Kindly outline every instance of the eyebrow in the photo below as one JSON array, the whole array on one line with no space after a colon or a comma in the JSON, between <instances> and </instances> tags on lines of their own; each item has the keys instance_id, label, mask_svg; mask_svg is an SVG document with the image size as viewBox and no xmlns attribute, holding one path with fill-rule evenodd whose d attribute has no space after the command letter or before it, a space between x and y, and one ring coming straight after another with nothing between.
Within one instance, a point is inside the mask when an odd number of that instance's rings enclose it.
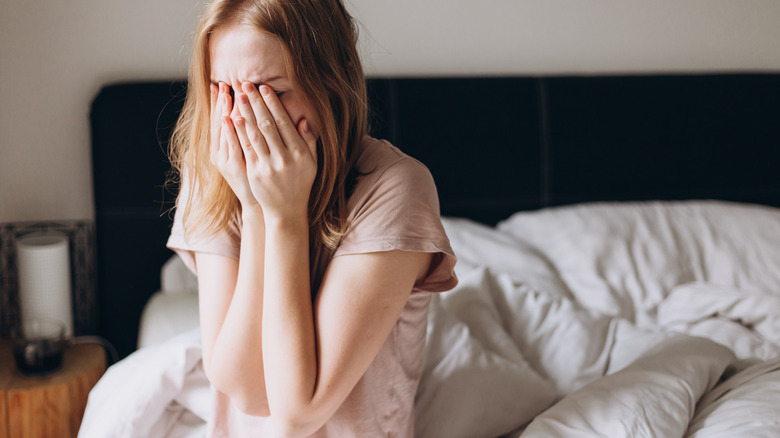
<instances>
[{"instance_id":1,"label":"eyebrow","mask_svg":"<svg viewBox=\"0 0 780 438\"><path fill-rule=\"evenodd\" d=\"M284 77L280 75L276 75L268 78L262 78L261 77L259 81L248 81L258 86L263 84L267 84L281 79L284 79ZM218 83L223 81L217 81L213 78L210 78L210 80L211 84L218 85Z\"/></svg>"}]
</instances>

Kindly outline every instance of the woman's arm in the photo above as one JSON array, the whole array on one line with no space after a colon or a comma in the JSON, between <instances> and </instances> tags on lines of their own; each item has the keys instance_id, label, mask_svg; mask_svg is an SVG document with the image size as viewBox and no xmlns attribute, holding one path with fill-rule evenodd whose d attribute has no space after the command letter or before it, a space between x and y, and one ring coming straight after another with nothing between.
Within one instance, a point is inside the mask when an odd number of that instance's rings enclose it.
<instances>
[{"instance_id":1,"label":"woman's arm","mask_svg":"<svg viewBox=\"0 0 780 438\"><path fill-rule=\"evenodd\" d=\"M198 267L200 320L203 351L204 368L212 385L223 393L228 394L239 409L251 415L265 416L269 415L263 368L262 338L264 231L261 217L244 214L239 260L207 253L196 253L196 262Z\"/></svg>"},{"instance_id":2,"label":"woman's arm","mask_svg":"<svg viewBox=\"0 0 780 438\"><path fill-rule=\"evenodd\" d=\"M399 251L340 256L333 259L327 270L313 310L308 290L299 279L304 273L294 253L285 249L297 239L293 229L282 227L269 230L263 323L263 348L268 399L273 423L280 436L308 436L320 428L336 411L375 358L396 322L416 281L426 276L432 258L431 254Z\"/></svg>"},{"instance_id":3,"label":"woman's arm","mask_svg":"<svg viewBox=\"0 0 780 438\"><path fill-rule=\"evenodd\" d=\"M314 307L309 293L307 247L303 252L294 251L290 244L300 235L294 232L290 241L286 232L279 231L269 243L267 271L280 273L269 277L265 285L276 284L276 294L263 296L263 269L250 269L248 246L242 234L241 263L228 257L197 252L200 294L200 319L203 342L204 366L210 381L218 389L229 396L239 409L251 415L269 416L282 436L308 436L322 426L340 406L378 353L396 322L415 282L425 277L431 258L430 254L398 251L340 256L330 262Z\"/></svg>"},{"instance_id":4,"label":"woman's arm","mask_svg":"<svg viewBox=\"0 0 780 438\"><path fill-rule=\"evenodd\" d=\"M242 204L242 224L239 260L207 253L195 253L198 270L200 319L205 370L210 381L218 390L229 395L239 408L248 413L256 415L268 415L262 360L262 317L265 232L262 209L253 196L246 176L246 162L242 153L231 146L238 142L235 131L228 116L232 107L229 91L225 84L211 85L211 161L226 180Z\"/></svg>"}]
</instances>

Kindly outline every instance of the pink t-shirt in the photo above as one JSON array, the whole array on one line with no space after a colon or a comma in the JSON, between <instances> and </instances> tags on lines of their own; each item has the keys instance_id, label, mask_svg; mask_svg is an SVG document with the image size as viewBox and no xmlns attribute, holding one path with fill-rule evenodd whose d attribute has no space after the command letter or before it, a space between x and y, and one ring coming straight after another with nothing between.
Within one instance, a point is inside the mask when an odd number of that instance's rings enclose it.
<instances>
[{"instance_id":1,"label":"pink t-shirt","mask_svg":"<svg viewBox=\"0 0 780 438\"><path fill-rule=\"evenodd\" d=\"M458 283L453 270L456 260L440 220L438 198L433 179L426 167L387 142L366 137L356 165L360 173L348 202L349 215L347 229L335 251L323 247L315 250L312 266L312 282L318 286L326 268L333 256L394 250L427 252L435 255L428 277L415 285L395 326L376 357L342 405L314 437L413 437L414 398L421 373L430 292L441 292L452 288ZM213 389L214 407L209 429L210 437L265 437L266 418L246 415L236 408L225 394ZM177 210L168 247L176 251L194 272L196 268L192 251L202 251L238 258L240 240L225 233L207 241L185 240L180 214Z\"/></svg>"}]
</instances>

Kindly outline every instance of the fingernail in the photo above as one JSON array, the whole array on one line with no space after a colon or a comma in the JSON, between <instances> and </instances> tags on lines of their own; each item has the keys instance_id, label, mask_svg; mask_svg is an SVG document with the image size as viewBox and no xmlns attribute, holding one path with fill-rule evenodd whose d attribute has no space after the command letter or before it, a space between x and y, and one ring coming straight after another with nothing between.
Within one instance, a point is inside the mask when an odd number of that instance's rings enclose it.
<instances>
[{"instance_id":1,"label":"fingernail","mask_svg":"<svg viewBox=\"0 0 780 438\"><path fill-rule=\"evenodd\" d=\"M304 120L302 126L303 132L305 133L309 133L310 131L309 125L307 120Z\"/></svg>"},{"instance_id":2,"label":"fingernail","mask_svg":"<svg viewBox=\"0 0 780 438\"><path fill-rule=\"evenodd\" d=\"M255 90L255 88L253 84L249 82L244 82L242 85L242 89L243 89L245 93L250 94L254 92Z\"/></svg>"},{"instance_id":3,"label":"fingernail","mask_svg":"<svg viewBox=\"0 0 780 438\"><path fill-rule=\"evenodd\" d=\"M245 94L240 94L238 97L239 103L244 104L248 104L248 96Z\"/></svg>"},{"instance_id":4,"label":"fingernail","mask_svg":"<svg viewBox=\"0 0 780 438\"><path fill-rule=\"evenodd\" d=\"M269 96L271 91L269 87L264 85L260 87L260 91L263 96Z\"/></svg>"}]
</instances>

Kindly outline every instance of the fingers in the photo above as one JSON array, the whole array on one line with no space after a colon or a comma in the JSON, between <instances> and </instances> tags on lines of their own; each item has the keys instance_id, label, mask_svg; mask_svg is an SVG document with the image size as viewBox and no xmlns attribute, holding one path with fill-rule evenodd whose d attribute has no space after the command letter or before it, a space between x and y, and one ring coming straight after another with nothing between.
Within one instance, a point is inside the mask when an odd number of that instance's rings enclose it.
<instances>
[{"instance_id":1,"label":"fingers","mask_svg":"<svg viewBox=\"0 0 780 438\"><path fill-rule=\"evenodd\" d=\"M238 116L233 118L232 123L235 129L234 132L235 136L233 138L237 144L237 148L242 150L247 163L254 163L257 159L257 148L249 140L246 129L247 124L245 118Z\"/></svg>"},{"instance_id":2,"label":"fingers","mask_svg":"<svg viewBox=\"0 0 780 438\"><path fill-rule=\"evenodd\" d=\"M301 148L305 146L298 140L299 133L297 128L290 118L285 108L273 90L268 85L260 85L258 92L262 96L263 102L268 109L271 118L275 123L279 135L286 146L291 149ZM302 151L298 149L298 153Z\"/></svg>"},{"instance_id":3,"label":"fingers","mask_svg":"<svg viewBox=\"0 0 780 438\"><path fill-rule=\"evenodd\" d=\"M230 87L226 84L220 81L219 85L220 97L218 105L223 116L229 116L231 112L232 106L232 101L230 93Z\"/></svg>"},{"instance_id":4,"label":"fingers","mask_svg":"<svg viewBox=\"0 0 780 438\"><path fill-rule=\"evenodd\" d=\"M245 82L243 87L244 93L238 94L237 99L239 110L245 121L245 138L240 138L243 143L245 141L251 144L257 154L262 155L266 155L270 152L265 138L259 127L255 112L251 103L250 98L246 92L247 87ZM248 84L253 89L254 85ZM258 94L255 89L254 94Z\"/></svg>"},{"instance_id":5,"label":"fingers","mask_svg":"<svg viewBox=\"0 0 780 438\"><path fill-rule=\"evenodd\" d=\"M306 119L302 119L299 123L297 129L300 136L304 141L313 160L317 163L317 138L311 130L311 127Z\"/></svg>"},{"instance_id":6,"label":"fingers","mask_svg":"<svg viewBox=\"0 0 780 438\"><path fill-rule=\"evenodd\" d=\"M219 123L219 142L218 140L219 149L217 155L220 163L226 163L235 152L234 147L234 143L228 141L228 136L232 135L236 136L230 119L230 115L232 104L229 87L223 83L219 83L219 98L217 104L217 110L218 116L217 123Z\"/></svg>"},{"instance_id":7,"label":"fingers","mask_svg":"<svg viewBox=\"0 0 780 438\"><path fill-rule=\"evenodd\" d=\"M221 126L220 149L223 154L223 157L227 160L236 153L236 145L237 141L231 141L233 140L232 136L235 136L235 132L232 128L232 124L230 118L227 116L222 116Z\"/></svg>"},{"instance_id":8,"label":"fingers","mask_svg":"<svg viewBox=\"0 0 780 438\"><path fill-rule=\"evenodd\" d=\"M252 128L248 128L248 134L253 141L255 136L262 138L270 153L282 156L286 153L287 146L285 140L280 134L280 129L279 120L275 118L267 104L267 103L252 83L244 82L241 87L247 99L245 103L239 103L239 109L246 118L250 119L247 113L251 113L256 123L246 123L256 128L257 130L256 134ZM283 111L288 123L290 123L286 111ZM270 90L267 86L260 86L261 89L266 88Z\"/></svg>"},{"instance_id":9,"label":"fingers","mask_svg":"<svg viewBox=\"0 0 780 438\"><path fill-rule=\"evenodd\" d=\"M237 131L242 129L245 121L239 117L235 120L230 119L230 115L232 107L232 100L230 96L230 88L225 84L220 82L219 86L211 85L211 99L212 115L211 122L212 126L211 133L211 148L212 160L220 167L232 159L242 158L241 143L238 137Z\"/></svg>"}]
</instances>

